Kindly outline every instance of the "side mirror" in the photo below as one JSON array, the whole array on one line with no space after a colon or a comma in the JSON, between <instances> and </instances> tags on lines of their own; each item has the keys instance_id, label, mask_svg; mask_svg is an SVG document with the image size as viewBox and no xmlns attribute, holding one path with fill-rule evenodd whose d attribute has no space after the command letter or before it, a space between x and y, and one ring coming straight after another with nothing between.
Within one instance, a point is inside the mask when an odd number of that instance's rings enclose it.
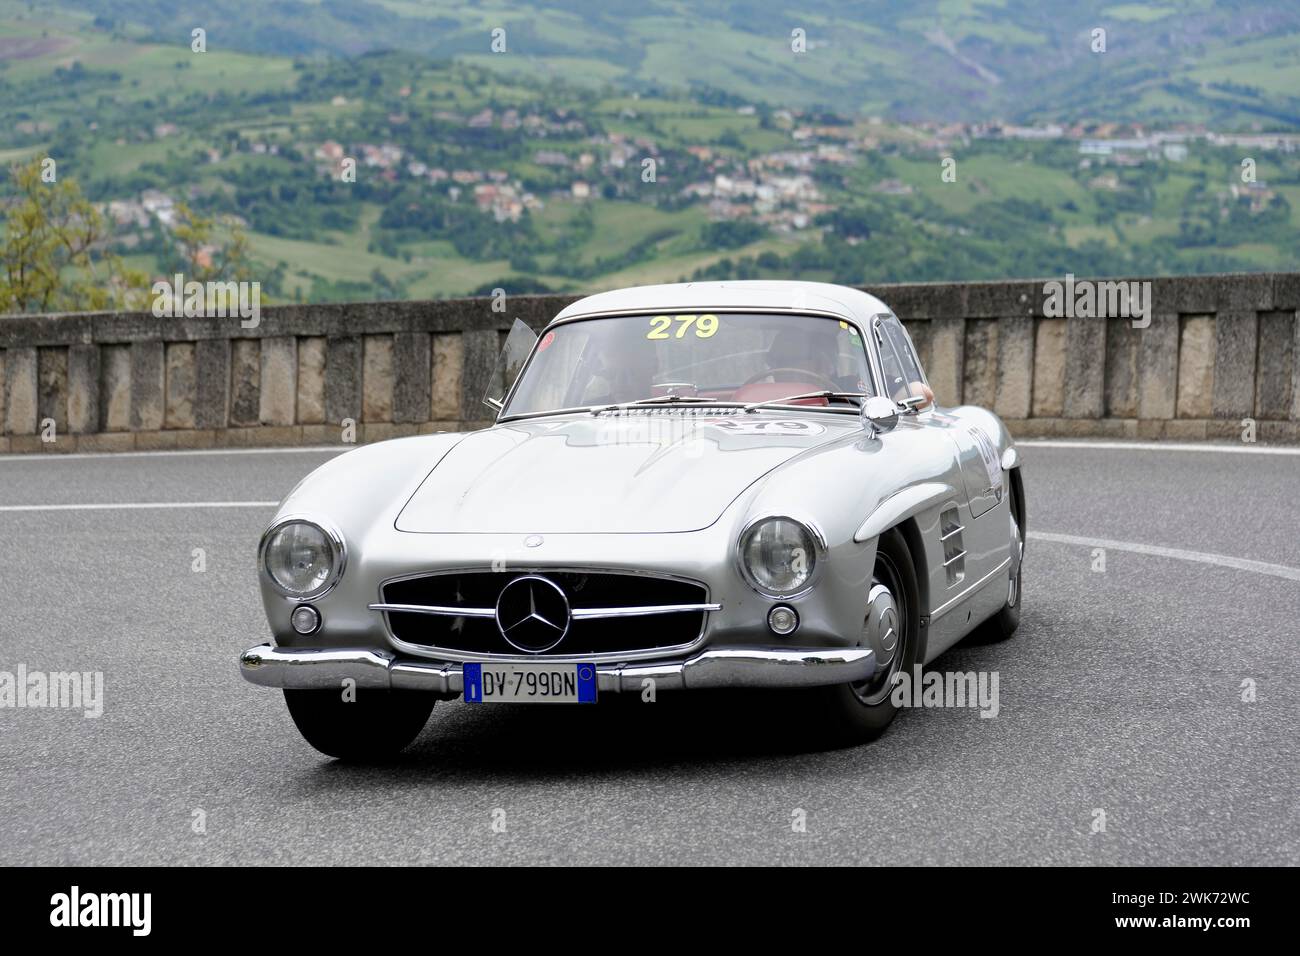
<instances>
[{"instance_id":1,"label":"side mirror","mask_svg":"<svg viewBox=\"0 0 1300 956\"><path fill-rule=\"evenodd\" d=\"M891 400L882 396L872 396L864 400L860 412L863 425L872 435L882 434L893 430L899 421L899 412L897 404Z\"/></svg>"},{"instance_id":2,"label":"side mirror","mask_svg":"<svg viewBox=\"0 0 1300 956\"><path fill-rule=\"evenodd\" d=\"M538 339L537 335L522 320L516 319L499 356L483 402L497 412L503 408L505 398L513 385L523 365Z\"/></svg>"}]
</instances>

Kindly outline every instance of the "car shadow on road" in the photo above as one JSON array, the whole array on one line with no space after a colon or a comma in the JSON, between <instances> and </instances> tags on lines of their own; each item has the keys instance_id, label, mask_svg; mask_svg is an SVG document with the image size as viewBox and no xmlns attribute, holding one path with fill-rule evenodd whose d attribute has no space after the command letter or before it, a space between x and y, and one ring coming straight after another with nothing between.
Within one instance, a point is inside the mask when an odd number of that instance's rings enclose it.
<instances>
[{"instance_id":1,"label":"car shadow on road","mask_svg":"<svg viewBox=\"0 0 1300 956\"><path fill-rule=\"evenodd\" d=\"M396 759L385 763L322 762L317 769L319 782L334 787L352 780L370 786L387 777L410 784L411 780L459 784L523 782L549 780L577 773L623 773L649 769L707 767L715 769L734 759L750 765L763 758L779 761L824 755L841 749L826 728L811 717L805 696L793 692L715 691L704 693L663 695L655 703L645 703L636 695L603 698L597 706L469 705L459 702L439 703L421 736Z\"/></svg>"}]
</instances>

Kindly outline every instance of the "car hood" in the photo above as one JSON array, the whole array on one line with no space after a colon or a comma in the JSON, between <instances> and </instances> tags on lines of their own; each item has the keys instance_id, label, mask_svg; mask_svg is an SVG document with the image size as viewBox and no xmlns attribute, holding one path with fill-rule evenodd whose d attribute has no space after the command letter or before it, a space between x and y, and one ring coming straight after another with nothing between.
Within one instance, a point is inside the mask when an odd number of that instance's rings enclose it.
<instances>
[{"instance_id":1,"label":"car hood","mask_svg":"<svg viewBox=\"0 0 1300 956\"><path fill-rule=\"evenodd\" d=\"M396 519L398 531L432 533L654 533L692 531L710 526L747 487L804 450L861 432L856 416L827 414L785 416L771 411L717 415L678 409L537 419L504 424L467 435L439 461Z\"/></svg>"}]
</instances>

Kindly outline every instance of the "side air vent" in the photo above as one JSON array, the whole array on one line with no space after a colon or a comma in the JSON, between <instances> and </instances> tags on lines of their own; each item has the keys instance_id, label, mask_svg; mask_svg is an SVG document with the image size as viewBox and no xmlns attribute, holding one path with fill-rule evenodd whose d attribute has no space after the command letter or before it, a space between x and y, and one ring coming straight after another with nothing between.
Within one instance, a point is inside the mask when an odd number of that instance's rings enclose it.
<instances>
[{"instance_id":1,"label":"side air vent","mask_svg":"<svg viewBox=\"0 0 1300 956\"><path fill-rule=\"evenodd\" d=\"M940 521L940 538L944 551L944 566L947 576L947 583L950 587L962 581L965 573L964 567L966 552L963 546L963 538L964 526L960 523L958 510L954 507L946 510L942 513Z\"/></svg>"}]
</instances>

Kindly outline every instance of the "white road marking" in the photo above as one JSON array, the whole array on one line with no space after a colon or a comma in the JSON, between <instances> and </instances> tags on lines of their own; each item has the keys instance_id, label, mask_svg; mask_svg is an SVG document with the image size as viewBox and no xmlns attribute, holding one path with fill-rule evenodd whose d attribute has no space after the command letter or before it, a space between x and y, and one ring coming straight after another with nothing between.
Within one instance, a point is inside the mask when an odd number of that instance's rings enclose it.
<instances>
[{"instance_id":1,"label":"white road marking","mask_svg":"<svg viewBox=\"0 0 1300 956\"><path fill-rule=\"evenodd\" d=\"M0 512L94 511L172 509L266 508L278 506L279 501L217 501L215 502L146 502L124 503L79 503L57 504L15 505L0 506Z\"/></svg>"},{"instance_id":2,"label":"white road marking","mask_svg":"<svg viewBox=\"0 0 1300 956\"><path fill-rule=\"evenodd\" d=\"M85 460L90 459L103 461L123 458L182 457L230 455L289 454L333 452L337 454L352 450L360 445L342 446L300 446L147 451L83 453L62 453L54 452L0 455L0 463L16 462Z\"/></svg>"},{"instance_id":3,"label":"white road marking","mask_svg":"<svg viewBox=\"0 0 1300 956\"><path fill-rule=\"evenodd\" d=\"M1209 564L1269 575L1300 582L1300 569L1265 562L1218 554L1193 551L1132 542L1032 531L1027 534L1028 539L1094 548L1111 549L1199 563Z\"/></svg>"},{"instance_id":4,"label":"white road marking","mask_svg":"<svg viewBox=\"0 0 1300 956\"><path fill-rule=\"evenodd\" d=\"M1110 450L1160 451L1300 456L1300 447L1261 445L1247 443L1235 444L1119 441L1058 440L1054 439L1028 439L1015 442L1016 446L1054 448Z\"/></svg>"},{"instance_id":5,"label":"white road marking","mask_svg":"<svg viewBox=\"0 0 1300 956\"><path fill-rule=\"evenodd\" d=\"M1220 566L1269 575L1300 582L1300 569L1265 562L1225 555L1108 539L1077 536L1037 531L1032 531L1027 534L1028 539L1094 548L1103 548ZM211 501L207 502L146 502L45 504L0 506L0 513L25 512L148 510L255 508L270 508L278 506L279 501Z\"/></svg>"}]
</instances>

